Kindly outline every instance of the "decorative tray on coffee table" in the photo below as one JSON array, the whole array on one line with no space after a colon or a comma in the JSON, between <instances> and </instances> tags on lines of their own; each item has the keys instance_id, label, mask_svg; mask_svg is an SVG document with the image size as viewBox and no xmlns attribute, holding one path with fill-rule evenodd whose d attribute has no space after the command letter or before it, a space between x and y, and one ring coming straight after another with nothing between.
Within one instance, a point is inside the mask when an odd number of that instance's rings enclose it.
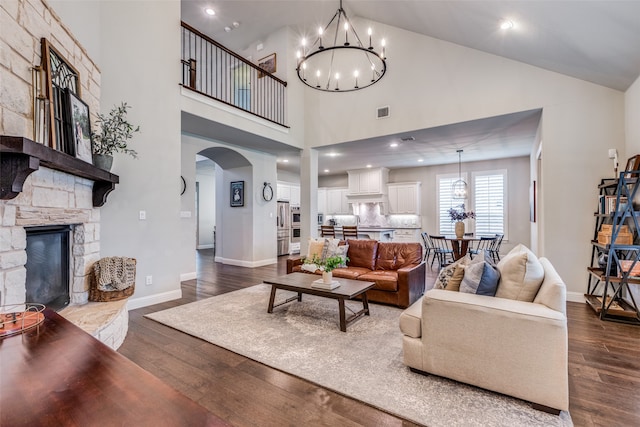
<instances>
[{"instance_id":1,"label":"decorative tray on coffee table","mask_svg":"<svg viewBox=\"0 0 640 427\"><path fill-rule=\"evenodd\" d=\"M44 313L45 305L37 303L25 303L23 304L17 304L0 306L0 338L2 338L23 332L39 325L44 321Z\"/></svg>"}]
</instances>

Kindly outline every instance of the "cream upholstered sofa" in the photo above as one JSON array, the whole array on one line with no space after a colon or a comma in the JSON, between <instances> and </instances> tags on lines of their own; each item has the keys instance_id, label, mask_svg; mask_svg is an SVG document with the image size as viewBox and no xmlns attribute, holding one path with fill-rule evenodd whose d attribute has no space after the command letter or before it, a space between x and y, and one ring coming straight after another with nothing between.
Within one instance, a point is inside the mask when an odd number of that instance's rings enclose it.
<instances>
[{"instance_id":1,"label":"cream upholstered sofa","mask_svg":"<svg viewBox=\"0 0 640 427\"><path fill-rule=\"evenodd\" d=\"M532 302L438 289L432 289L403 312L400 318L400 327L403 334L403 362L412 369L441 376L532 402L535 408L558 414L560 410L568 410L568 356L565 285L547 258L536 259L544 272L544 278Z\"/></svg>"}]
</instances>

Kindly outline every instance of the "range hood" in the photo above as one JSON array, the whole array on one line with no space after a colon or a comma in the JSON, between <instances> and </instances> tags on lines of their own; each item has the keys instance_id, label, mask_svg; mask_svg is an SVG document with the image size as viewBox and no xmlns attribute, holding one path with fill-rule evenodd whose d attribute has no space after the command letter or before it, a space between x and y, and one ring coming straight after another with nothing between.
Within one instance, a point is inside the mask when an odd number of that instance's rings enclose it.
<instances>
[{"instance_id":1,"label":"range hood","mask_svg":"<svg viewBox=\"0 0 640 427\"><path fill-rule=\"evenodd\" d=\"M380 206L380 215L387 215L389 208L389 200L387 194L371 194L349 195L346 196L349 203L353 205L360 204L376 204Z\"/></svg>"},{"instance_id":2,"label":"range hood","mask_svg":"<svg viewBox=\"0 0 640 427\"><path fill-rule=\"evenodd\" d=\"M388 204L389 202L388 195L380 193L373 193L371 194L347 194L346 197L349 203L379 203Z\"/></svg>"}]
</instances>

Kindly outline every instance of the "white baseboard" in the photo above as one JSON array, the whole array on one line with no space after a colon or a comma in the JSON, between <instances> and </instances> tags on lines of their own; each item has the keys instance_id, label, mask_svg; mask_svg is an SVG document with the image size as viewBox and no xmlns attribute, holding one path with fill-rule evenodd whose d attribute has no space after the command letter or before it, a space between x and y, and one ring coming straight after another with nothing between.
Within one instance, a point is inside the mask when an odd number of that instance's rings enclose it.
<instances>
[{"instance_id":1,"label":"white baseboard","mask_svg":"<svg viewBox=\"0 0 640 427\"><path fill-rule=\"evenodd\" d=\"M132 310L160 303L182 298L182 289L177 289L177 290L161 293L139 298L129 299L127 303L127 310Z\"/></svg>"},{"instance_id":2,"label":"white baseboard","mask_svg":"<svg viewBox=\"0 0 640 427\"><path fill-rule=\"evenodd\" d=\"M220 262L224 264L232 265L250 268L253 268L272 264L277 263L277 258L254 261L241 260L224 258L216 256L215 258L215 262Z\"/></svg>"},{"instance_id":3,"label":"white baseboard","mask_svg":"<svg viewBox=\"0 0 640 427\"><path fill-rule=\"evenodd\" d=\"M585 300L584 293L576 292L567 292L567 301L585 303Z\"/></svg>"},{"instance_id":4,"label":"white baseboard","mask_svg":"<svg viewBox=\"0 0 640 427\"><path fill-rule=\"evenodd\" d=\"M180 281L192 280L197 278L197 273L195 272L189 272L191 273L186 273L180 274Z\"/></svg>"},{"instance_id":5,"label":"white baseboard","mask_svg":"<svg viewBox=\"0 0 640 427\"><path fill-rule=\"evenodd\" d=\"M198 245L197 248L198 250L203 249L213 249L214 247L214 245L212 244L204 244L202 245Z\"/></svg>"}]
</instances>

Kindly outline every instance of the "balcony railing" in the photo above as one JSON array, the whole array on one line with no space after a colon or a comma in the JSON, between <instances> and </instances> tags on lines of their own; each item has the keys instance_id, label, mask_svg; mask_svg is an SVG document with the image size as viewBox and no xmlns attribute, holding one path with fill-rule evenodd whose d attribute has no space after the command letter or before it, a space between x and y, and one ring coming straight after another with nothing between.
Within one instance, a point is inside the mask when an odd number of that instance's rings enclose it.
<instances>
[{"instance_id":1,"label":"balcony railing","mask_svg":"<svg viewBox=\"0 0 640 427\"><path fill-rule=\"evenodd\" d=\"M285 108L286 92L287 83L281 80L250 62L183 22L182 27L182 86L214 99L285 127L286 112Z\"/></svg>"}]
</instances>

